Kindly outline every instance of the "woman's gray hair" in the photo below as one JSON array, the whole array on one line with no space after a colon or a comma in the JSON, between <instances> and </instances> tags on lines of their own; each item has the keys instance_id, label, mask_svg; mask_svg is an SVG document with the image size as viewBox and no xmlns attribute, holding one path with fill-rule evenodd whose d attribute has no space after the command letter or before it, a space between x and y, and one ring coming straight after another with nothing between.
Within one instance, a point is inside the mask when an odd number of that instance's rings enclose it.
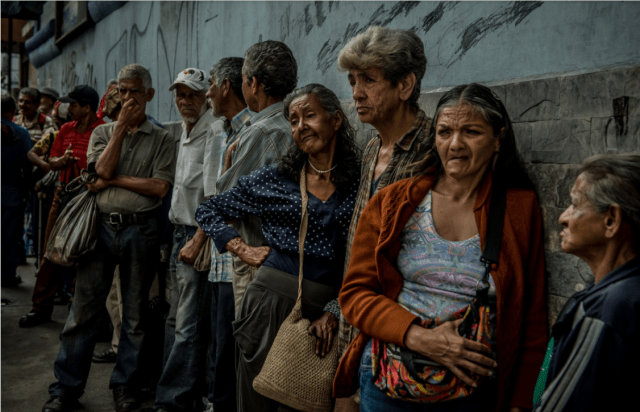
<instances>
[{"instance_id":1,"label":"woman's gray hair","mask_svg":"<svg viewBox=\"0 0 640 412\"><path fill-rule=\"evenodd\" d=\"M29 87L25 87L20 90L20 94L27 96L32 97L34 101L34 103L38 103L41 99L41 94L39 90L35 88Z\"/></svg>"},{"instance_id":2,"label":"woman's gray hair","mask_svg":"<svg viewBox=\"0 0 640 412\"><path fill-rule=\"evenodd\" d=\"M633 247L636 252L640 252L640 152L617 154L609 153L595 155L585 160L579 171L590 185L586 195L598 214L606 211L610 205L616 204L621 208L624 220L630 224L633 235Z\"/></svg>"},{"instance_id":3,"label":"woman's gray hair","mask_svg":"<svg viewBox=\"0 0 640 412\"><path fill-rule=\"evenodd\" d=\"M117 79L111 79L107 84L107 89L111 88L113 86L117 86L118 84L119 83Z\"/></svg>"},{"instance_id":4,"label":"woman's gray hair","mask_svg":"<svg viewBox=\"0 0 640 412\"><path fill-rule=\"evenodd\" d=\"M286 96L283 103L283 114L286 119L290 120L290 106L295 100L304 96L314 96L318 101L327 114L329 120L339 112L342 117L342 123L337 132L336 146L333 160L336 168L331 174L331 181L342 190L349 190L350 186L360 177L360 166L361 152L355 141L355 132L343 110L339 100L333 91L320 84L309 84L295 90ZM309 156L293 144L286 153L279 159L278 170L284 175L289 177L298 184L300 171L305 165Z\"/></svg>"},{"instance_id":5,"label":"woman's gray hair","mask_svg":"<svg viewBox=\"0 0 640 412\"><path fill-rule=\"evenodd\" d=\"M229 79L231 88L238 99L239 98L245 104L245 100L242 91L242 69L245 59L237 57L229 57L222 59L211 68L210 73L211 78L218 88L222 87L222 85L225 79Z\"/></svg>"},{"instance_id":6,"label":"woman's gray hair","mask_svg":"<svg viewBox=\"0 0 640 412\"><path fill-rule=\"evenodd\" d=\"M400 30L377 26L373 26L350 40L341 51L338 57L338 68L342 71L353 69L363 70L369 68L381 68L384 76L394 86L411 73L415 73L416 81L414 88L408 102L414 107L418 107L418 101L420 93L421 81L426 71L427 61L424 50L424 45L420 38L413 32L405 30Z\"/></svg>"},{"instance_id":7,"label":"woman's gray hair","mask_svg":"<svg viewBox=\"0 0 640 412\"><path fill-rule=\"evenodd\" d=\"M130 79L137 79L141 80L141 81L146 93L146 91L152 88L152 79L150 73L146 68L139 64L130 64L124 67L119 71L118 78L118 84L121 80Z\"/></svg>"},{"instance_id":8,"label":"woman's gray hair","mask_svg":"<svg viewBox=\"0 0 640 412\"><path fill-rule=\"evenodd\" d=\"M265 92L267 95L279 98L283 98L292 91L294 90L297 84L297 63L291 51L287 45L278 41L269 40L263 42L257 43L252 46L245 52L242 72L251 84L253 77L257 77L264 86Z\"/></svg>"}]
</instances>

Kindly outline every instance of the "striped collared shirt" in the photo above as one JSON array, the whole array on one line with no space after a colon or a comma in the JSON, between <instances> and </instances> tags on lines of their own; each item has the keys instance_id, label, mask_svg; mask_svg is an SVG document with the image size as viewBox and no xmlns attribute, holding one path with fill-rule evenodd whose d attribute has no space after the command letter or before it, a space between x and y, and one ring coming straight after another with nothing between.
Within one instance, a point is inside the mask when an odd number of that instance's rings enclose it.
<instances>
[{"instance_id":1,"label":"striped collared shirt","mask_svg":"<svg viewBox=\"0 0 640 412\"><path fill-rule=\"evenodd\" d=\"M374 194L385 187L409 176L407 166L422 159L426 154L428 150L426 143L431 125L431 119L420 109L411 127L404 136L395 143L390 161L380 178ZM349 229L344 270L345 275L350 261L351 248L359 219L364 209L371 197L371 187L379 150L381 146L381 140L379 134L367 144L363 154L361 179L355 206ZM341 313L339 329L339 347L342 354L359 331L350 325Z\"/></svg>"},{"instance_id":2,"label":"striped collared shirt","mask_svg":"<svg viewBox=\"0 0 640 412\"><path fill-rule=\"evenodd\" d=\"M243 131L239 133L238 144L233 156L232 166L217 180L217 193L219 194L235 186L239 178L261 168L266 165L274 163L294 144L291 131L291 125L285 118L283 114L283 102L278 102L255 114ZM252 216L240 220L232 225L238 232L244 241L251 246L258 246L267 245L262 233L260 219Z\"/></svg>"},{"instance_id":3,"label":"striped collared shirt","mask_svg":"<svg viewBox=\"0 0 640 412\"><path fill-rule=\"evenodd\" d=\"M225 119L222 127L223 131L221 136L219 136L214 144L219 150L219 154L214 152L217 150L212 149L212 155L216 157L219 161L219 165L216 180L223 174L224 160L224 155L229 145L236 141L238 137L244 130L246 126L250 125L250 120L254 114L248 107L235 115L231 121ZM208 278L209 282L232 282L233 260L231 253L220 254L215 247L211 247L211 266ZM213 193L207 195L213 195Z\"/></svg>"}]
</instances>

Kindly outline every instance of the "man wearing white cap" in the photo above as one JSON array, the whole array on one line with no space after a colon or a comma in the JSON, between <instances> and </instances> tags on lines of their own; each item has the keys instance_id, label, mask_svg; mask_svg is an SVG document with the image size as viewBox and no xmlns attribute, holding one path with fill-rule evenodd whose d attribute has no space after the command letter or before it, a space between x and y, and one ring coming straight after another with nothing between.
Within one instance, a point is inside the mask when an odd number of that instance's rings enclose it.
<instances>
[{"instance_id":1,"label":"man wearing white cap","mask_svg":"<svg viewBox=\"0 0 640 412\"><path fill-rule=\"evenodd\" d=\"M215 119L207 106L205 94L208 88L208 75L200 69L189 68L180 72L169 89L174 91L175 105L183 120L169 219L175 226L173 247L170 262L172 291L171 296L171 308L166 322L163 372L157 387L154 409L170 411L192 410L194 401L202 399L204 387L203 377L206 369L207 350L210 336L210 314L211 284L208 280L208 271L197 271L193 265L207 238L194 219L196 209L205 199L203 168L206 140L211 137L211 125Z\"/></svg>"}]
</instances>

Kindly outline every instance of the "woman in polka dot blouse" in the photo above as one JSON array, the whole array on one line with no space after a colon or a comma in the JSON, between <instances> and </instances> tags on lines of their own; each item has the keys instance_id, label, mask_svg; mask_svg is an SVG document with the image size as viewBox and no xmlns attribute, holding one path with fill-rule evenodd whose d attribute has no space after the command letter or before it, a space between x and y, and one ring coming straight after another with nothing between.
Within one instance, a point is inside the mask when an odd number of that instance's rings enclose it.
<instances>
[{"instance_id":1,"label":"woman in polka dot blouse","mask_svg":"<svg viewBox=\"0 0 640 412\"><path fill-rule=\"evenodd\" d=\"M253 389L253 380L260 370L280 326L294 306L298 289L299 255L298 247L302 205L299 179L301 171L305 167L308 196L308 228L304 246L303 315L313 321L309 331L317 336L316 355L323 356L329 351L338 325L339 307L336 299L341 285L347 235L360 179L360 152L355 142L355 133L344 114L337 96L330 90L320 84L311 84L291 92L284 100L284 115L290 121L295 144L277 164L269 165L239 179L235 187L204 202L196 212L196 219L202 229L210 236L221 253L228 251L236 255L246 263L259 268L255 279L246 290L233 328L240 355L238 365L238 392L243 404L250 404L255 411L276 411L278 403L262 396ZM234 228L226 223L249 215L258 216L262 222L262 231L269 245L255 247L245 244Z\"/></svg>"}]
</instances>

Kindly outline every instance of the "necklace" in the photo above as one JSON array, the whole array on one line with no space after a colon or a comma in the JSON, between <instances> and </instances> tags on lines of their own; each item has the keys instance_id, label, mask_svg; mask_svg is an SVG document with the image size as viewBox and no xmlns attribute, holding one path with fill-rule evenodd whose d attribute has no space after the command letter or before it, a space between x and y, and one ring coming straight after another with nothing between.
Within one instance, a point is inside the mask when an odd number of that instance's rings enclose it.
<instances>
[{"instance_id":1,"label":"necklace","mask_svg":"<svg viewBox=\"0 0 640 412\"><path fill-rule=\"evenodd\" d=\"M323 174L330 172L336 168L337 166L337 164L335 165L331 168L327 170L323 171L316 169L311 163L309 159L308 158L308 162L311 167L318 173Z\"/></svg>"}]
</instances>

